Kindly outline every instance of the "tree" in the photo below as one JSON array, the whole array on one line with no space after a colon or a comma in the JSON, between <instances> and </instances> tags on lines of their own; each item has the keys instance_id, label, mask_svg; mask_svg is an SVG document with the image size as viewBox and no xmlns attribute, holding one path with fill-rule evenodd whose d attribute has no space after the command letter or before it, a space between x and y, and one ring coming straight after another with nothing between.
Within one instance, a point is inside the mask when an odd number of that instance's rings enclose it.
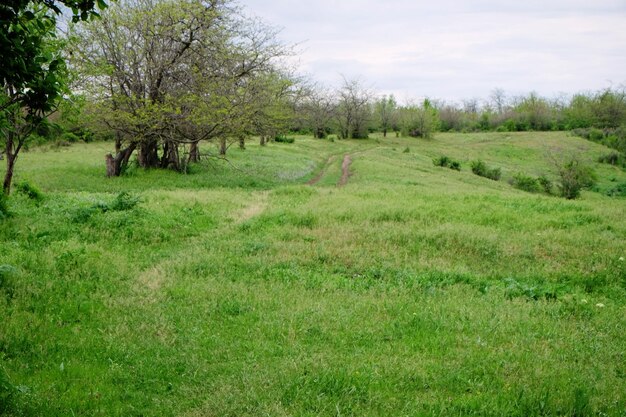
<instances>
[{"instance_id":1,"label":"tree","mask_svg":"<svg viewBox=\"0 0 626 417\"><path fill-rule=\"evenodd\" d=\"M56 21L55 14L60 13L60 7L66 6L72 8L74 21L85 20L97 15L95 0L36 0L32 2L24 0L11 0L0 5L0 55L3 61L0 71L3 87L0 93L0 126L7 163L7 169L3 184L3 193L9 195L16 161L19 154L30 134L46 120L46 116L51 112L60 98L64 88L64 77L65 65L55 38ZM98 0L98 6L101 10L106 7L106 2Z\"/></svg>"},{"instance_id":2,"label":"tree","mask_svg":"<svg viewBox=\"0 0 626 417\"><path fill-rule=\"evenodd\" d=\"M406 106L402 108L400 113L402 129L403 134L415 137L432 138L434 132L439 129L440 123L437 110L432 105L429 99L425 99L421 106L413 105Z\"/></svg>"},{"instance_id":3,"label":"tree","mask_svg":"<svg viewBox=\"0 0 626 417\"><path fill-rule=\"evenodd\" d=\"M393 95L387 96L385 95L375 102L375 111L378 121L379 126L383 133L383 137L386 138L388 130L393 128L397 114L397 104Z\"/></svg>"},{"instance_id":4,"label":"tree","mask_svg":"<svg viewBox=\"0 0 626 417\"><path fill-rule=\"evenodd\" d=\"M328 133L332 130L332 122L336 115L337 106L335 97L333 93L323 87L313 87L312 91L309 93L304 102L303 109L308 126L313 133L314 138L322 139L326 137Z\"/></svg>"},{"instance_id":5,"label":"tree","mask_svg":"<svg viewBox=\"0 0 626 417\"><path fill-rule=\"evenodd\" d=\"M500 88L496 88L491 92L490 97L490 104L498 115L502 115L505 111L507 107L507 101L506 94L504 90Z\"/></svg>"},{"instance_id":6,"label":"tree","mask_svg":"<svg viewBox=\"0 0 626 417\"><path fill-rule=\"evenodd\" d=\"M339 135L345 139L368 138L368 126L371 116L370 106L373 95L371 91L363 87L359 80L350 80L344 79L343 87L338 91L338 102L336 119L339 127Z\"/></svg>"},{"instance_id":7,"label":"tree","mask_svg":"<svg viewBox=\"0 0 626 417\"><path fill-rule=\"evenodd\" d=\"M100 122L117 133L116 155L107 156L109 175L120 175L133 152L138 149L138 163L145 168L172 168L178 170L185 166L182 148L189 146L189 161L198 160L200 141L218 140L220 154L226 153L227 141L233 137L239 140L253 129L251 120L258 120L259 107L253 105L262 95L259 88L269 84L259 81L275 69L275 62L289 52L276 38L276 31L255 20L246 19L236 13L228 0L199 1L195 0L135 0L111 9L99 22L77 33L79 41L75 55L77 64L86 75L83 86L97 109Z\"/></svg>"}]
</instances>

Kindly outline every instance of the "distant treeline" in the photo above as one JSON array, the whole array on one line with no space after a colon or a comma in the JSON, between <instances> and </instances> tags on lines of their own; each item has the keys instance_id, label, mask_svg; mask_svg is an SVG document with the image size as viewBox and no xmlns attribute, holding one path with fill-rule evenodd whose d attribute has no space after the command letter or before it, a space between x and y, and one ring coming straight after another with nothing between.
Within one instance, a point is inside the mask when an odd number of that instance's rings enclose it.
<instances>
[{"instance_id":1,"label":"distant treeline","mask_svg":"<svg viewBox=\"0 0 626 417\"><path fill-rule=\"evenodd\" d=\"M374 131L393 131L399 134L415 136L428 136L437 131L475 132L480 131L498 131L502 132L574 130L579 135L623 151L626 127L626 91L624 87L608 88L595 92L579 93L572 96L549 99L534 93L522 96L510 97L501 89L495 89L487 100L481 101L474 99L456 103L427 99L418 104L399 105L393 96L377 96L361 86L358 82L346 81L338 91L321 90L313 91L298 104L293 129L300 132L313 134L317 137L324 137L329 134L336 134L340 137L361 138Z\"/></svg>"}]
</instances>

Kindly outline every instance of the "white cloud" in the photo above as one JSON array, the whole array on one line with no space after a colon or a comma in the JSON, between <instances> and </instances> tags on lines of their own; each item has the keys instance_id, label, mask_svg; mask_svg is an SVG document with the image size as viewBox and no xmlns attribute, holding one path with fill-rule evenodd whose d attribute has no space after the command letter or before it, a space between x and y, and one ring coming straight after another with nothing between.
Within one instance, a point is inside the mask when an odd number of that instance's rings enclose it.
<instances>
[{"instance_id":1,"label":"white cloud","mask_svg":"<svg viewBox=\"0 0 626 417\"><path fill-rule=\"evenodd\" d=\"M501 87L513 94L535 91L547 95L597 89L607 86L609 82L622 83L626 72L626 32L622 28L626 15L626 5L623 1L611 0L584 1L576 0L527 0L523 2L506 2L491 0L465 1L441 0L436 2L400 0L385 1L359 0L274 1L248 0L242 2L247 11L263 18L269 23L284 28L280 36L287 43L301 43L301 68L323 83L337 85L341 80L340 73L350 78L360 76L383 92L416 97L428 96L455 100L472 97L486 97L493 88Z\"/></svg>"}]
</instances>

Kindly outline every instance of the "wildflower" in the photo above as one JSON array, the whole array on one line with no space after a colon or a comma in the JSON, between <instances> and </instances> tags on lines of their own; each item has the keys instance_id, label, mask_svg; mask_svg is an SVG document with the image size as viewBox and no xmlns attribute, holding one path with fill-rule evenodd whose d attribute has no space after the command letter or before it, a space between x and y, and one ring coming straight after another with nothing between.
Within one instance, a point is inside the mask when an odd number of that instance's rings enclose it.
<instances>
[{"instance_id":1,"label":"wildflower","mask_svg":"<svg viewBox=\"0 0 626 417\"><path fill-rule=\"evenodd\" d=\"M581 302L582 304L586 304L589 302L585 299L582 299Z\"/></svg>"},{"instance_id":2,"label":"wildflower","mask_svg":"<svg viewBox=\"0 0 626 417\"><path fill-rule=\"evenodd\" d=\"M600 308L604 308L606 306L602 303L598 303L597 302L596 307Z\"/></svg>"},{"instance_id":3,"label":"wildflower","mask_svg":"<svg viewBox=\"0 0 626 417\"><path fill-rule=\"evenodd\" d=\"M622 256L619 258L620 263L621 262L623 262L625 258Z\"/></svg>"}]
</instances>

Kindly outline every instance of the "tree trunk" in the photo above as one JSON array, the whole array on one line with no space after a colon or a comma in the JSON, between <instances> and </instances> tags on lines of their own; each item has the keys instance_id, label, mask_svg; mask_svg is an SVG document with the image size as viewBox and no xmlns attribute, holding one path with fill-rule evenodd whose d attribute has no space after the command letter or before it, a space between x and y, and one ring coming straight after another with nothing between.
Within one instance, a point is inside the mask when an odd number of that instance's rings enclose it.
<instances>
[{"instance_id":1,"label":"tree trunk","mask_svg":"<svg viewBox=\"0 0 626 417\"><path fill-rule=\"evenodd\" d=\"M7 168L4 179L3 186L3 191L5 195L9 195L10 193L15 163L16 159L17 159L17 155L10 152L7 146Z\"/></svg>"},{"instance_id":2,"label":"tree trunk","mask_svg":"<svg viewBox=\"0 0 626 417\"><path fill-rule=\"evenodd\" d=\"M225 137L221 137L223 138L220 138L219 147L219 155L223 155L222 156L226 155L227 149L227 142Z\"/></svg>"},{"instance_id":3,"label":"tree trunk","mask_svg":"<svg viewBox=\"0 0 626 417\"><path fill-rule=\"evenodd\" d=\"M7 169L5 173L3 185L3 191L5 195L9 195L11 190L12 180L14 171L14 167L20 150L24 142L24 139L19 137L14 132L9 132L6 137L6 147L5 151L7 162Z\"/></svg>"},{"instance_id":4,"label":"tree trunk","mask_svg":"<svg viewBox=\"0 0 626 417\"><path fill-rule=\"evenodd\" d=\"M198 142L192 142L190 145L189 157L188 162L191 163L196 163L200 161L200 153L199 149Z\"/></svg>"},{"instance_id":5,"label":"tree trunk","mask_svg":"<svg viewBox=\"0 0 626 417\"><path fill-rule=\"evenodd\" d=\"M239 147L241 150L245 150L245 137L244 135L240 135L239 138Z\"/></svg>"},{"instance_id":6,"label":"tree trunk","mask_svg":"<svg viewBox=\"0 0 626 417\"><path fill-rule=\"evenodd\" d=\"M105 156L106 168L107 173L107 177L120 176L125 167L126 167L131 156L136 147L136 143L131 143L128 147L117 152L114 158L110 153Z\"/></svg>"},{"instance_id":7,"label":"tree trunk","mask_svg":"<svg viewBox=\"0 0 626 417\"><path fill-rule=\"evenodd\" d=\"M120 133L118 132L116 132L115 147L115 153L117 154L121 151L122 145L122 138Z\"/></svg>"},{"instance_id":8,"label":"tree trunk","mask_svg":"<svg viewBox=\"0 0 626 417\"><path fill-rule=\"evenodd\" d=\"M156 140L149 140L141 143L138 156L139 165L144 168L156 168L160 166L160 162L158 156L158 144Z\"/></svg>"},{"instance_id":9,"label":"tree trunk","mask_svg":"<svg viewBox=\"0 0 626 417\"><path fill-rule=\"evenodd\" d=\"M175 142L171 141L165 141L163 148L163 155L161 161L161 168L172 168L177 171L180 171L180 161L179 157L178 146Z\"/></svg>"},{"instance_id":10,"label":"tree trunk","mask_svg":"<svg viewBox=\"0 0 626 417\"><path fill-rule=\"evenodd\" d=\"M387 136L387 129L385 129L387 128L383 129L383 137L386 138Z\"/></svg>"},{"instance_id":11,"label":"tree trunk","mask_svg":"<svg viewBox=\"0 0 626 417\"><path fill-rule=\"evenodd\" d=\"M265 146L266 144L266 137L262 135L260 137L260 146Z\"/></svg>"}]
</instances>

